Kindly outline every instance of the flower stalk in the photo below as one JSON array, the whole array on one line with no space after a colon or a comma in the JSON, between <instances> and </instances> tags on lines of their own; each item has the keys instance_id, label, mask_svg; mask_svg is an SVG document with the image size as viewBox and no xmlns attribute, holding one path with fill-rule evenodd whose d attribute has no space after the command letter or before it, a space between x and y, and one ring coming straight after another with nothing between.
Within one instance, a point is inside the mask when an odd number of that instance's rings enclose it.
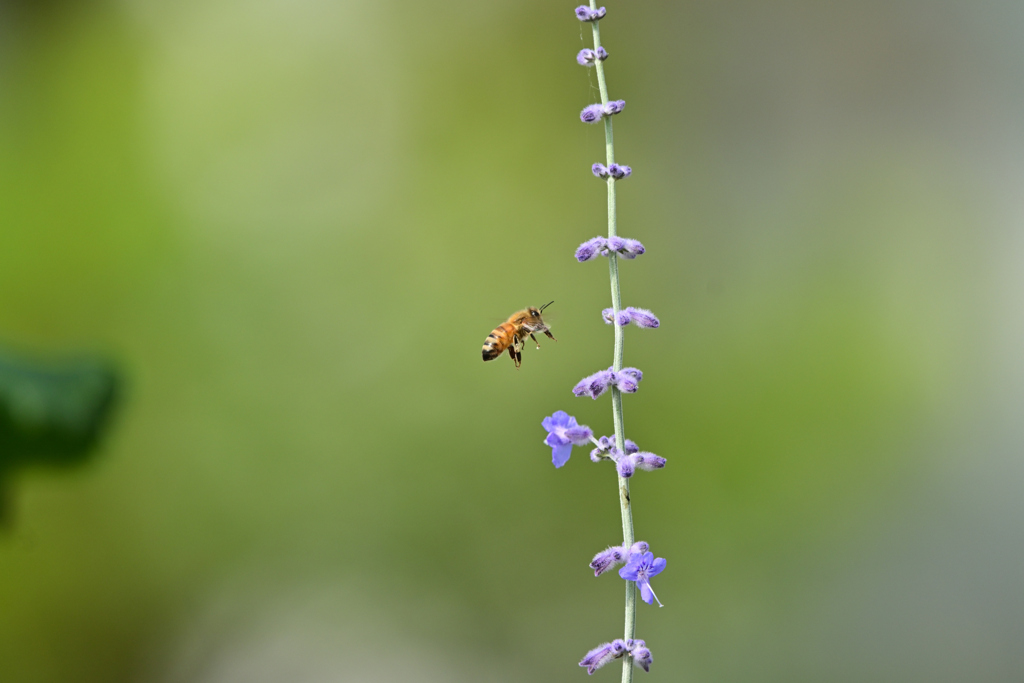
<instances>
[{"instance_id":1,"label":"flower stalk","mask_svg":"<svg viewBox=\"0 0 1024 683\"><path fill-rule=\"evenodd\" d=\"M623 537L623 545L628 548L635 542L628 479L619 474L617 479ZM621 390L613 385L611 392L614 430L617 450L625 452L625 433ZM628 641L634 638L635 631L636 603L635 582L626 581L624 615L624 640ZM622 309L617 254L613 252L608 255L613 320L617 320ZM608 239L617 237L616 191L616 179L610 176L606 179L607 197ZM614 324L613 372L621 371L623 364L624 331L622 325ZM615 162L612 116L604 116L606 166L611 167ZM603 60L596 60L594 64L602 105L608 106L609 98ZM600 22L594 20L591 24L595 51L602 47L600 36ZM633 669L629 661L624 659L622 670L622 683L631 683ZM596 0L590 0L591 9L597 11Z\"/></svg>"},{"instance_id":2,"label":"flower stalk","mask_svg":"<svg viewBox=\"0 0 1024 683\"><path fill-rule=\"evenodd\" d=\"M643 374L638 368L623 367L624 327L631 324L642 329L658 328L661 321L648 309L622 305L619 272L620 258L630 261L645 253L645 246L635 239L619 237L617 232L616 183L631 176L632 168L615 162L612 117L625 109L625 100L610 100L603 63L610 56L601 44L599 23L608 13L591 0L589 6L576 7L577 19L591 24L595 47L582 49L575 58L578 64L596 70L601 102L585 106L580 114L580 121L590 124L604 121L606 164L594 163L590 170L607 184L607 237L593 237L576 248L575 257L581 263L603 256L608 258L612 307L601 311L604 321L613 326L614 338L612 366L581 379L572 390L575 396L596 399L607 392L611 397L614 435L595 438L591 429L563 411L544 419L542 424L548 433L544 443L552 448L552 463L561 468L569 459L573 446L594 445L589 458L596 463L609 461L615 464L622 525L623 544L611 546L595 555L590 565L597 577L618 564L626 564L618 571L626 586L623 637L605 643L587 653L579 663L590 674L616 659L623 659L622 682L631 683L634 665L648 672L654 659L644 640L635 639L637 588L644 602L661 605L649 581L664 570L667 560L655 557L646 541L635 541L633 525L629 481L638 471L656 471L666 466L665 458L641 450L634 441L625 438L622 395L637 393Z\"/></svg>"}]
</instances>

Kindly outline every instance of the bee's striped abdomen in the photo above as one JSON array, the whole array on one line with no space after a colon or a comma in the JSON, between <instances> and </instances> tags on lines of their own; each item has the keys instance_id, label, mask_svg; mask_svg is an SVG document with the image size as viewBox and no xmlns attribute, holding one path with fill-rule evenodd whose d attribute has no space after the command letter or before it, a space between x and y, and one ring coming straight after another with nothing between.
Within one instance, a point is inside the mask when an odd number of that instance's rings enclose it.
<instances>
[{"instance_id":1,"label":"bee's striped abdomen","mask_svg":"<svg viewBox=\"0 0 1024 683\"><path fill-rule=\"evenodd\" d=\"M510 323L506 322L501 324L490 333L484 343L482 349L482 357L484 361L492 360L500 355L511 345L514 333L514 328Z\"/></svg>"}]
</instances>

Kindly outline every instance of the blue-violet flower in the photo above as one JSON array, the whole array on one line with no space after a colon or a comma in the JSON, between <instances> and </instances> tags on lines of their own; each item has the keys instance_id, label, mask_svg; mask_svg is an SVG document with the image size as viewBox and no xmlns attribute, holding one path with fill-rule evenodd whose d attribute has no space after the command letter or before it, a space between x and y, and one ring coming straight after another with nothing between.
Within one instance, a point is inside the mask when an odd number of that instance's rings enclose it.
<instances>
[{"instance_id":1,"label":"blue-violet flower","mask_svg":"<svg viewBox=\"0 0 1024 683\"><path fill-rule=\"evenodd\" d=\"M662 572L667 564L664 558L655 559L652 552L631 553L625 566L619 570L620 577L626 580L634 581L641 592L641 597L648 605L657 599L659 606L663 606L657 598L652 589L649 582L650 578Z\"/></svg>"},{"instance_id":2,"label":"blue-violet flower","mask_svg":"<svg viewBox=\"0 0 1024 683\"><path fill-rule=\"evenodd\" d=\"M562 467L569 459L573 445L581 446L589 443L593 433L589 427L579 425L574 417L560 410L551 416L543 418L542 425L549 433L543 442L552 448L552 462L556 468Z\"/></svg>"},{"instance_id":3,"label":"blue-violet flower","mask_svg":"<svg viewBox=\"0 0 1024 683\"><path fill-rule=\"evenodd\" d=\"M610 174L608 167L604 166L605 165L598 163L592 164L592 171L595 176L599 178L604 179L608 178Z\"/></svg>"},{"instance_id":4,"label":"blue-violet flower","mask_svg":"<svg viewBox=\"0 0 1024 683\"><path fill-rule=\"evenodd\" d=\"M609 57L608 53L603 46L599 46L596 51L596 56L598 60L603 61Z\"/></svg>"}]
</instances>

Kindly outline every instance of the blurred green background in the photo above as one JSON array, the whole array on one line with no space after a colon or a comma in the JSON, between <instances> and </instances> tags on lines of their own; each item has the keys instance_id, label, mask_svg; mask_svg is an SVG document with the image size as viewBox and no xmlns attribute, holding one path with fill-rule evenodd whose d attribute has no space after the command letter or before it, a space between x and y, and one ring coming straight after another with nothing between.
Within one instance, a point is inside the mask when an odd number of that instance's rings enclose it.
<instances>
[{"instance_id":1,"label":"blurred green background","mask_svg":"<svg viewBox=\"0 0 1024 683\"><path fill-rule=\"evenodd\" d=\"M573 61L590 39L567 3L72 0L0 0L0 344L35 359L82 352L113 358L126 380L123 401L95 456L77 468L21 467L3 481L8 517L0 539L0 678L2 682L582 681L576 662L592 646L621 634L622 580L588 570L591 555L621 537L613 474L578 450L564 470L553 470L540 419L563 408L602 434L611 432L608 400L574 399L570 387L611 360L611 333L599 316L609 302L605 262L575 264L573 248L604 230L604 188L588 171L602 156L602 130L578 123L578 110L597 99L594 76ZM646 371L640 393L625 398L627 435L670 461L666 470L633 479L636 530L669 565L654 585L666 608L639 606L638 629L656 658L647 681L1020 681L1024 676L1023 326L1024 6L1019 1L612 3L602 29L611 93L629 104L615 122L618 158L635 172L619 189L620 234L643 240L649 253L622 266L624 304L652 308L663 321L659 331L626 330L626 362ZM479 361L483 337L512 310L553 300L550 320L559 342L524 351L523 367Z\"/></svg>"}]
</instances>

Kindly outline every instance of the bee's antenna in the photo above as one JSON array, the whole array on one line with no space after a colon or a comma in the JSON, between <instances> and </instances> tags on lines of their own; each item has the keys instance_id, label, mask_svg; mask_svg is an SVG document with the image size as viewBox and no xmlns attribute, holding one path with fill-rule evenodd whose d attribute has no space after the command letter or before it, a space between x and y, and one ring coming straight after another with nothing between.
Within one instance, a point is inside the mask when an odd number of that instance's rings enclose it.
<instances>
[{"instance_id":1,"label":"bee's antenna","mask_svg":"<svg viewBox=\"0 0 1024 683\"><path fill-rule=\"evenodd\" d=\"M555 301L552 301L547 304L546 304L539 309L542 313L544 310L544 309L551 305Z\"/></svg>"}]
</instances>

